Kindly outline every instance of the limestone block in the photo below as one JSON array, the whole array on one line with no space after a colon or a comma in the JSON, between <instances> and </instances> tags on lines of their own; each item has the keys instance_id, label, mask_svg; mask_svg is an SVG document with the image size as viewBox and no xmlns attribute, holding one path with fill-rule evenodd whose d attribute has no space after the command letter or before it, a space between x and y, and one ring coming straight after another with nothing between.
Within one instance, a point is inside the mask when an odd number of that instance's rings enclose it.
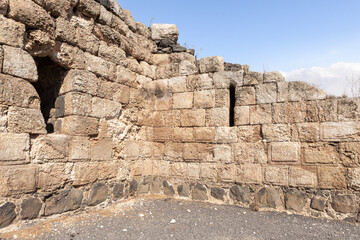
<instances>
[{"instance_id":1,"label":"limestone block","mask_svg":"<svg viewBox=\"0 0 360 240\"><path fill-rule=\"evenodd\" d=\"M244 142L257 142L261 140L262 139L261 134L261 130L259 125L254 125L252 126L239 126L238 129L238 140Z\"/></svg>"},{"instance_id":2,"label":"limestone block","mask_svg":"<svg viewBox=\"0 0 360 240\"><path fill-rule=\"evenodd\" d=\"M9 108L8 117L8 128L9 132L18 133L46 134L46 131L45 124L43 116L40 110L36 109L28 109L15 107L11 107Z\"/></svg>"},{"instance_id":3,"label":"limestone block","mask_svg":"<svg viewBox=\"0 0 360 240\"><path fill-rule=\"evenodd\" d=\"M19 78L17 78L7 75L0 74L0 103L6 105L28 108L40 109L40 99L38 94L33 86L29 82Z\"/></svg>"},{"instance_id":4,"label":"limestone block","mask_svg":"<svg viewBox=\"0 0 360 240\"><path fill-rule=\"evenodd\" d=\"M170 174L170 162L166 161L160 161L158 165L159 166L154 166L154 170L157 169L158 169L159 175L163 177L168 177Z\"/></svg>"},{"instance_id":5,"label":"limestone block","mask_svg":"<svg viewBox=\"0 0 360 240\"><path fill-rule=\"evenodd\" d=\"M32 82L36 82L38 79L37 68L34 60L30 54L19 48L10 47L10 46L3 45L2 47L4 52L3 72L7 74L22 78L24 78Z\"/></svg>"},{"instance_id":6,"label":"limestone block","mask_svg":"<svg viewBox=\"0 0 360 240\"><path fill-rule=\"evenodd\" d=\"M73 188L69 189L63 190L57 194L46 200L44 212L44 215L47 216L54 214L57 214L78 209L81 205L83 197L83 192L80 190Z\"/></svg>"},{"instance_id":7,"label":"limestone block","mask_svg":"<svg viewBox=\"0 0 360 240\"><path fill-rule=\"evenodd\" d=\"M270 157L272 162L285 162L294 163L299 162L300 158L300 148L299 143L291 142L274 142L270 144L271 150L271 155Z\"/></svg>"},{"instance_id":8,"label":"limestone block","mask_svg":"<svg viewBox=\"0 0 360 240\"><path fill-rule=\"evenodd\" d=\"M178 116L177 115L177 111L155 111L153 114L153 126L158 127L168 127L179 126Z\"/></svg>"},{"instance_id":9,"label":"limestone block","mask_svg":"<svg viewBox=\"0 0 360 240\"><path fill-rule=\"evenodd\" d=\"M56 19L56 27L55 32L56 40L61 41L63 41L69 43L73 45L77 45L77 39L76 34L77 28L75 24L73 24L69 21L62 17L60 17Z\"/></svg>"},{"instance_id":10,"label":"limestone block","mask_svg":"<svg viewBox=\"0 0 360 240\"><path fill-rule=\"evenodd\" d=\"M221 144L219 145L215 145L214 150L214 161L224 163L231 163L233 162L232 151L230 146L228 145Z\"/></svg>"},{"instance_id":11,"label":"limestone block","mask_svg":"<svg viewBox=\"0 0 360 240\"><path fill-rule=\"evenodd\" d=\"M288 85L289 97L289 101L295 101L314 100L319 100L326 99L327 95L325 91L317 88L308 84L309 83L297 81L299 82L289 82Z\"/></svg>"},{"instance_id":12,"label":"limestone block","mask_svg":"<svg viewBox=\"0 0 360 240\"><path fill-rule=\"evenodd\" d=\"M207 155L207 148L206 144L198 143L185 143L184 148L183 158L187 161L192 160L205 160Z\"/></svg>"},{"instance_id":13,"label":"limestone block","mask_svg":"<svg viewBox=\"0 0 360 240\"><path fill-rule=\"evenodd\" d=\"M0 68L1 70L3 66L4 54L1 44L0 47Z\"/></svg>"},{"instance_id":14,"label":"limestone block","mask_svg":"<svg viewBox=\"0 0 360 240\"><path fill-rule=\"evenodd\" d=\"M155 95L160 98L169 93L169 80L167 79L163 79L161 80L157 80L152 82L152 87L154 90Z\"/></svg>"},{"instance_id":15,"label":"limestone block","mask_svg":"<svg viewBox=\"0 0 360 240\"><path fill-rule=\"evenodd\" d=\"M286 124L264 124L262 127L262 131L263 139L269 142L283 142L290 141L291 139L290 125Z\"/></svg>"},{"instance_id":16,"label":"limestone block","mask_svg":"<svg viewBox=\"0 0 360 240\"><path fill-rule=\"evenodd\" d=\"M164 154L164 159L167 160L173 161L176 160L182 160L183 153L184 149L184 144L180 143L168 143L165 145Z\"/></svg>"},{"instance_id":17,"label":"limestone block","mask_svg":"<svg viewBox=\"0 0 360 240\"><path fill-rule=\"evenodd\" d=\"M229 108L230 106L230 91L227 89L215 89L215 107L218 108L224 107Z\"/></svg>"},{"instance_id":18,"label":"limestone block","mask_svg":"<svg viewBox=\"0 0 360 240\"><path fill-rule=\"evenodd\" d=\"M145 61L141 61L140 64L141 70L142 68L142 73L147 77L153 79L155 79L156 75L156 66L150 65L146 62Z\"/></svg>"},{"instance_id":19,"label":"limestone block","mask_svg":"<svg viewBox=\"0 0 360 240\"><path fill-rule=\"evenodd\" d=\"M86 63L84 52L78 48L65 43L56 42L56 45L51 55L52 60L57 63L61 66L67 69L85 69Z\"/></svg>"},{"instance_id":20,"label":"limestone block","mask_svg":"<svg viewBox=\"0 0 360 240\"><path fill-rule=\"evenodd\" d=\"M67 161L68 154L69 150L69 143L71 139L69 136L58 134L49 134L51 135L40 136L32 141L31 156L34 162L41 163L51 161Z\"/></svg>"},{"instance_id":21,"label":"limestone block","mask_svg":"<svg viewBox=\"0 0 360 240\"><path fill-rule=\"evenodd\" d=\"M205 90L201 91L195 91L194 94L194 107L197 108L213 108L215 105L215 90Z\"/></svg>"},{"instance_id":22,"label":"limestone block","mask_svg":"<svg viewBox=\"0 0 360 240\"><path fill-rule=\"evenodd\" d=\"M170 175L171 177L182 178L187 178L187 163L181 162L173 162L170 166Z\"/></svg>"},{"instance_id":23,"label":"limestone block","mask_svg":"<svg viewBox=\"0 0 360 240\"><path fill-rule=\"evenodd\" d=\"M206 111L206 126L210 127L223 126L229 126L229 109L227 108L211 108Z\"/></svg>"},{"instance_id":24,"label":"limestone block","mask_svg":"<svg viewBox=\"0 0 360 240\"><path fill-rule=\"evenodd\" d=\"M174 139L175 141L188 142L194 141L194 129L192 128L185 128L177 127L175 128L174 129Z\"/></svg>"},{"instance_id":25,"label":"limestone block","mask_svg":"<svg viewBox=\"0 0 360 240\"><path fill-rule=\"evenodd\" d=\"M98 171L99 167L99 163L95 162L78 162L74 164L74 168L73 172L74 172L73 180L73 184L74 186L78 186L87 184L95 182L98 178L99 174Z\"/></svg>"},{"instance_id":26,"label":"limestone block","mask_svg":"<svg viewBox=\"0 0 360 240\"><path fill-rule=\"evenodd\" d=\"M337 101L338 111L337 110L338 116L338 120L341 121L347 121L356 120L360 118L360 98L354 98L350 99L341 99Z\"/></svg>"},{"instance_id":27,"label":"limestone block","mask_svg":"<svg viewBox=\"0 0 360 240\"><path fill-rule=\"evenodd\" d=\"M0 161L4 163L24 163L28 162L28 154L30 147L30 142L29 135L27 134L22 134L4 133L0 133Z\"/></svg>"},{"instance_id":28,"label":"limestone block","mask_svg":"<svg viewBox=\"0 0 360 240\"><path fill-rule=\"evenodd\" d=\"M252 183L259 184L262 182L262 178L261 165L257 164L246 164L244 165L239 165L236 167L235 180L238 183Z\"/></svg>"},{"instance_id":29,"label":"limestone block","mask_svg":"<svg viewBox=\"0 0 360 240\"><path fill-rule=\"evenodd\" d=\"M41 1L43 6L45 10L49 11L54 17L60 17L58 16L66 17L72 10L73 5L72 0L64 0L60 1L56 0L47 0L45 1Z\"/></svg>"},{"instance_id":30,"label":"limestone block","mask_svg":"<svg viewBox=\"0 0 360 240\"><path fill-rule=\"evenodd\" d=\"M136 73L128 69L123 67L123 66L118 65L117 67L116 76L117 82L118 82L125 85L132 87L137 87L136 78Z\"/></svg>"},{"instance_id":31,"label":"limestone block","mask_svg":"<svg viewBox=\"0 0 360 240\"><path fill-rule=\"evenodd\" d=\"M234 157L236 162L241 164L244 163L267 163L268 161L267 152L267 148L265 144L261 142L253 143L249 143L241 142L233 145L234 149Z\"/></svg>"},{"instance_id":32,"label":"limestone block","mask_svg":"<svg viewBox=\"0 0 360 240\"><path fill-rule=\"evenodd\" d=\"M216 165L217 164L211 163L201 163L200 166L200 174L201 178L214 181L218 179L218 169Z\"/></svg>"},{"instance_id":33,"label":"limestone block","mask_svg":"<svg viewBox=\"0 0 360 240\"><path fill-rule=\"evenodd\" d=\"M4 105L0 105L0 133L3 132L7 132L8 116L7 117L8 107Z\"/></svg>"},{"instance_id":34,"label":"limestone block","mask_svg":"<svg viewBox=\"0 0 360 240\"><path fill-rule=\"evenodd\" d=\"M25 46L25 50L33 56L41 57L45 57L51 54L55 45L55 42L53 36L48 33L44 32L40 30L33 30L28 33L27 37L27 41Z\"/></svg>"},{"instance_id":35,"label":"limestone block","mask_svg":"<svg viewBox=\"0 0 360 240\"><path fill-rule=\"evenodd\" d=\"M7 2L10 0L0 0L0 14L5 15L6 15L8 8L9 3Z\"/></svg>"},{"instance_id":36,"label":"limestone block","mask_svg":"<svg viewBox=\"0 0 360 240\"><path fill-rule=\"evenodd\" d=\"M70 142L69 158L72 160L89 160L90 158L90 142L89 138L85 137L73 137Z\"/></svg>"},{"instance_id":37,"label":"limestone block","mask_svg":"<svg viewBox=\"0 0 360 240\"><path fill-rule=\"evenodd\" d=\"M71 167L67 167L66 164L62 163L55 163L57 164L50 163L46 163L48 164L43 164L39 165L38 173L37 188L41 190L42 191L47 192L52 191L56 189L61 188L70 180L71 171Z\"/></svg>"},{"instance_id":38,"label":"limestone block","mask_svg":"<svg viewBox=\"0 0 360 240\"><path fill-rule=\"evenodd\" d=\"M93 32L97 38L108 43L109 43L120 46L124 51L128 51L129 53L129 44L125 41L123 42L121 34L118 31L117 32L115 27L112 28L112 27L106 25L98 24L95 23L94 30ZM113 23L115 18L114 19L113 17Z\"/></svg>"},{"instance_id":39,"label":"limestone block","mask_svg":"<svg viewBox=\"0 0 360 240\"><path fill-rule=\"evenodd\" d=\"M303 159L305 163L310 164L333 164L338 162L339 156L338 150L338 145L335 143L328 144L324 143L304 143L302 144L303 152Z\"/></svg>"},{"instance_id":40,"label":"limestone block","mask_svg":"<svg viewBox=\"0 0 360 240\"><path fill-rule=\"evenodd\" d=\"M115 78L115 73L119 74L116 71L116 66L114 63L103 60L103 59L90 54L90 53L85 52L84 55L85 56L86 70L87 70L94 73L104 77L107 79L112 80L116 79Z\"/></svg>"},{"instance_id":41,"label":"limestone block","mask_svg":"<svg viewBox=\"0 0 360 240\"><path fill-rule=\"evenodd\" d=\"M159 41L164 39L168 39L172 41L174 43L176 43L178 39L179 33L178 29L177 29L176 25L172 24L152 24L151 29L151 38L155 41Z\"/></svg>"},{"instance_id":42,"label":"limestone block","mask_svg":"<svg viewBox=\"0 0 360 240\"><path fill-rule=\"evenodd\" d=\"M219 127L215 129L215 142L218 143L233 143L237 142L237 129L232 127Z\"/></svg>"},{"instance_id":43,"label":"limestone block","mask_svg":"<svg viewBox=\"0 0 360 240\"><path fill-rule=\"evenodd\" d=\"M272 111L271 104L264 104L262 105L256 105L250 106L250 124L262 124L271 123L272 121Z\"/></svg>"},{"instance_id":44,"label":"limestone block","mask_svg":"<svg viewBox=\"0 0 360 240\"><path fill-rule=\"evenodd\" d=\"M200 179L200 164L196 163L188 163L188 172L187 172L189 179L196 180Z\"/></svg>"},{"instance_id":45,"label":"limestone block","mask_svg":"<svg viewBox=\"0 0 360 240\"><path fill-rule=\"evenodd\" d=\"M290 186L301 187L313 187L313 188L317 186L317 178L316 169L314 168L308 168L294 167L290 167L289 172L289 184Z\"/></svg>"},{"instance_id":46,"label":"limestone block","mask_svg":"<svg viewBox=\"0 0 360 240\"><path fill-rule=\"evenodd\" d=\"M164 94L164 95L160 97L158 95L154 100L154 110L162 111L163 110L171 110L173 107L173 98L172 94Z\"/></svg>"},{"instance_id":47,"label":"limestone block","mask_svg":"<svg viewBox=\"0 0 360 240\"><path fill-rule=\"evenodd\" d=\"M354 169L349 169L349 173L350 181L349 187L354 189L356 190L360 190L360 168L352 168Z\"/></svg>"},{"instance_id":48,"label":"limestone block","mask_svg":"<svg viewBox=\"0 0 360 240\"><path fill-rule=\"evenodd\" d=\"M205 110L203 109L197 109L193 110L183 110L181 111L180 120L181 126L186 127L191 127L196 126L200 127L205 126Z\"/></svg>"},{"instance_id":49,"label":"limestone block","mask_svg":"<svg viewBox=\"0 0 360 240\"><path fill-rule=\"evenodd\" d=\"M68 116L63 119L61 123L61 133L71 135L87 135L85 136L97 135L99 130L99 120L95 118L88 117L82 116L77 116L73 115L75 116Z\"/></svg>"},{"instance_id":50,"label":"limestone block","mask_svg":"<svg viewBox=\"0 0 360 240\"><path fill-rule=\"evenodd\" d=\"M117 16L123 19L124 19L123 11L119 4L116 0L100 0L100 3L111 10L111 12L112 12Z\"/></svg>"},{"instance_id":51,"label":"limestone block","mask_svg":"<svg viewBox=\"0 0 360 240\"><path fill-rule=\"evenodd\" d=\"M199 60L199 65L200 73L221 72L222 71L224 71L224 60L222 57L216 56L214 57L206 57Z\"/></svg>"},{"instance_id":52,"label":"limestone block","mask_svg":"<svg viewBox=\"0 0 360 240\"><path fill-rule=\"evenodd\" d=\"M337 99L328 99L324 100L321 100L317 101L317 104L319 116L319 121L322 122L328 122L337 121L338 119L337 110L337 106L338 102Z\"/></svg>"},{"instance_id":53,"label":"limestone block","mask_svg":"<svg viewBox=\"0 0 360 240\"><path fill-rule=\"evenodd\" d=\"M233 164L224 164L219 170L220 180L223 182L234 182L235 180L235 165Z\"/></svg>"},{"instance_id":54,"label":"limestone block","mask_svg":"<svg viewBox=\"0 0 360 240\"><path fill-rule=\"evenodd\" d=\"M0 38L0 43L3 44L9 45L14 47L18 47L22 48L24 44L25 27L23 24L7 18L1 15L0 16L0 33L1 31ZM0 7L0 12L1 10L1 5Z\"/></svg>"},{"instance_id":55,"label":"limestone block","mask_svg":"<svg viewBox=\"0 0 360 240\"><path fill-rule=\"evenodd\" d=\"M320 166L322 167L318 167L318 183L320 188L325 188L334 189L332 188L339 189L345 189L347 185L347 183L344 170L338 167L330 167Z\"/></svg>"},{"instance_id":56,"label":"limestone block","mask_svg":"<svg viewBox=\"0 0 360 240\"><path fill-rule=\"evenodd\" d=\"M59 93L61 95L63 95L68 92L77 92L88 93L92 95L96 95L98 86L97 78L96 75L87 71L74 69L75 70L70 70L66 75L65 77Z\"/></svg>"},{"instance_id":57,"label":"limestone block","mask_svg":"<svg viewBox=\"0 0 360 240\"><path fill-rule=\"evenodd\" d=\"M192 92L184 92L180 93L174 93L173 98L173 108L176 109L188 108L192 108L193 106L194 93Z\"/></svg>"},{"instance_id":58,"label":"limestone block","mask_svg":"<svg viewBox=\"0 0 360 240\"><path fill-rule=\"evenodd\" d=\"M244 71L224 71L222 72L215 72L213 77L215 86L215 88L222 89L222 88L229 89L230 85L236 86L237 87L241 87L243 84L243 79Z\"/></svg>"},{"instance_id":59,"label":"limestone block","mask_svg":"<svg viewBox=\"0 0 360 240\"><path fill-rule=\"evenodd\" d=\"M118 84L120 85L115 85L117 86L115 90L117 90L116 91L113 96L112 99L114 101L125 104L129 103L130 97L130 88L127 86L122 85Z\"/></svg>"},{"instance_id":60,"label":"limestone block","mask_svg":"<svg viewBox=\"0 0 360 240\"><path fill-rule=\"evenodd\" d=\"M277 102L286 102L288 99L288 83L286 82L277 82Z\"/></svg>"},{"instance_id":61,"label":"limestone block","mask_svg":"<svg viewBox=\"0 0 360 240\"><path fill-rule=\"evenodd\" d=\"M147 26L144 24L140 22L135 22L136 24L136 33L141 35L147 38L150 38L151 37L151 33Z\"/></svg>"},{"instance_id":62,"label":"limestone block","mask_svg":"<svg viewBox=\"0 0 360 240\"><path fill-rule=\"evenodd\" d=\"M195 138L196 142L213 142L215 138L215 129L210 127L200 127L198 128L194 128L195 132Z\"/></svg>"},{"instance_id":63,"label":"limestone block","mask_svg":"<svg viewBox=\"0 0 360 240\"><path fill-rule=\"evenodd\" d=\"M0 185L1 183L0 192L1 196L9 196L14 195L34 192L36 188L36 167L29 165L23 166L4 166L0 168L1 173L0 178Z\"/></svg>"},{"instance_id":64,"label":"limestone block","mask_svg":"<svg viewBox=\"0 0 360 240\"><path fill-rule=\"evenodd\" d=\"M50 33L54 32L54 25L55 27L54 21L50 15L41 7L32 1L30 0L9 0L9 11L8 15L15 20L24 24L31 28L40 29Z\"/></svg>"},{"instance_id":65,"label":"limestone block","mask_svg":"<svg viewBox=\"0 0 360 240\"><path fill-rule=\"evenodd\" d=\"M210 77L208 73L206 74L199 74L191 75L187 76L186 83L188 89L192 91L199 90L206 90L213 89L214 82L213 78Z\"/></svg>"},{"instance_id":66,"label":"limestone block","mask_svg":"<svg viewBox=\"0 0 360 240\"><path fill-rule=\"evenodd\" d=\"M128 64L127 67L128 68L132 71L141 75L145 75L143 73L143 69L140 65L140 64L136 59L132 58L128 58L127 61Z\"/></svg>"},{"instance_id":67,"label":"limestone block","mask_svg":"<svg viewBox=\"0 0 360 240\"><path fill-rule=\"evenodd\" d=\"M320 139L326 141L332 141L351 140L358 140L359 138L360 124L356 122L335 122L331 123L320 123Z\"/></svg>"},{"instance_id":68,"label":"limestone block","mask_svg":"<svg viewBox=\"0 0 360 240\"><path fill-rule=\"evenodd\" d=\"M113 147L113 143L111 139L105 138L101 138L103 139L98 139L91 142L90 153L91 160L96 161L104 161L111 160L112 158Z\"/></svg>"},{"instance_id":69,"label":"limestone block","mask_svg":"<svg viewBox=\"0 0 360 240\"><path fill-rule=\"evenodd\" d=\"M165 127L154 127L153 130L153 137L154 141L161 142L171 141L173 138L173 128Z\"/></svg>"},{"instance_id":70,"label":"limestone block","mask_svg":"<svg viewBox=\"0 0 360 240\"><path fill-rule=\"evenodd\" d=\"M195 62L195 57L192 55L188 53L184 52L177 52L175 53L171 53L170 56L170 61L173 63L181 63L182 61L186 61Z\"/></svg>"},{"instance_id":71,"label":"limestone block","mask_svg":"<svg viewBox=\"0 0 360 240\"><path fill-rule=\"evenodd\" d=\"M275 82L285 82L285 78L283 76L280 72L276 72L277 71L273 72L265 72L264 75L264 83Z\"/></svg>"},{"instance_id":72,"label":"limestone block","mask_svg":"<svg viewBox=\"0 0 360 240\"><path fill-rule=\"evenodd\" d=\"M92 97L91 110L91 116L94 117L105 119L111 119L115 118L116 119L120 117L122 106L120 103L113 101L105 99L94 97L93 99Z\"/></svg>"},{"instance_id":73,"label":"limestone block","mask_svg":"<svg viewBox=\"0 0 360 240\"><path fill-rule=\"evenodd\" d=\"M340 154L341 162L344 166L349 167L359 167L360 165L360 142L347 142L345 143L340 143Z\"/></svg>"},{"instance_id":74,"label":"limestone block","mask_svg":"<svg viewBox=\"0 0 360 240\"><path fill-rule=\"evenodd\" d=\"M100 14L100 4L92 0L79 0L79 2L77 6L77 10L78 10L85 15L92 18L96 19Z\"/></svg>"},{"instance_id":75,"label":"limestone block","mask_svg":"<svg viewBox=\"0 0 360 240\"><path fill-rule=\"evenodd\" d=\"M299 136L299 140L303 142L315 142L319 141L320 137L320 127L319 123L299 123L301 124L297 124L298 132Z\"/></svg>"},{"instance_id":76,"label":"limestone block","mask_svg":"<svg viewBox=\"0 0 360 240\"><path fill-rule=\"evenodd\" d=\"M111 12L107 11L105 7L104 6L100 6L100 11L98 19L99 23L110 26L111 25L113 16Z\"/></svg>"},{"instance_id":77,"label":"limestone block","mask_svg":"<svg viewBox=\"0 0 360 240\"><path fill-rule=\"evenodd\" d=\"M260 84L255 87L256 91L256 98L257 104L273 103L277 102L277 85L274 83L268 83L264 84Z\"/></svg>"},{"instance_id":78,"label":"limestone block","mask_svg":"<svg viewBox=\"0 0 360 240\"><path fill-rule=\"evenodd\" d=\"M165 64L161 65L156 68L156 73L155 78L158 79L164 79L169 78L178 77L179 73L179 64L177 63L172 63L170 64Z\"/></svg>"},{"instance_id":79,"label":"limestone block","mask_svg":"<svg viewBox=\"0 0 360 240\"><path fill-rule=\"evenodd\" d=\"M240 88L236 88L236 106L247 105L256 104L256 99L255 88L253 87L238 87Z\"/></svg>"},{"instance_id":80,"label":"limestone block","mask_svg":"<svg viewBox=\"0 0 360 240\"><path fill-rule=\"evenodd\" d=\"M163 65L170 64L170 55L168 54L153 54L153 58L155 66L156 65Z\"/></svg>"},{"instance_id":81,"label":"limestone block","mask_svg":"<svg viewBox=\"0 0 360 240\"><path fill-rule=\"evenodd\" d=\"M190 75L198 73L198 69L194 61L193 61L183 60L185 61L181 61L179 65L179 75L184 76Z\"/></svg>"},{"instance_id":82,"label":"limestone block","mask_svg":"<svg viewBox=\"0 0 360 240\"><path fill-rule=\"evenodd\" d=\"M262 84L263 82L264 74L259 72L255 72L249 71L250 72L245 72L244 77L244 84L245 86L249 85L253 85Z\"/></svg>"},{"instance_id":83,"label":"limestone block","mask_svg":"<svg viewBox=\"0 0 360 240\"><path fill-rule=\"evenodd\" d=\"M93 36L92 31L87 29L83 27L77 27L76 32L76 36L77 46L83 50L90 53L94 55L98 55L99 48L100 42L98 38L94 35Z\"/></svg>"},{"instance_id":84,"label":"limestone block","mask_svg":"<svg viewBox=\"0 0 360 240\"><path fill-rule=\"evenodd\" d=\"M91 114L92 112L92 105L91 103L92 99L91 95L83 93L69 92L64 95L64 114L59 113L60 116L78 115L83 116L87 116ZM60 109L61 109L61 107L57 105L62 101L56 101L55 104L55 108Z\"/></svg>"},{"instance_id":85,"label":"limestone block","mask_svg":"<svg viewBox=\"0 0 360 240\"><path fill-rule=\"evenodd\" d=\"M248 106L238 106L240 107L235 107L234 112L235 116L235 126L245 125L249 125L250 123L250 107Z\"/></svg>"},{"instance_id":86,"label":"limestone block","mask_svg":"<svg viewBox=\"0 0 360 240\"><path fill-rule=\"evenodd\" d=\"M288 185L289 177L289 168L285 166L266 166L264 169L264 179L265 183L268 183L276 185L286 186Z\"/></svg>"},{"instance_id":87,"label":"limestone block","mask_svg":"<svg viewBox=\"0 0 360 240\"><path fill-rule=\"evenodd\" d=\"M175 93L186 92L187 90L186 81L186 77L184 76L180 76L182 77L175 77L168 80L169 87L169 91Z\"/></svg>"}]
</instances>

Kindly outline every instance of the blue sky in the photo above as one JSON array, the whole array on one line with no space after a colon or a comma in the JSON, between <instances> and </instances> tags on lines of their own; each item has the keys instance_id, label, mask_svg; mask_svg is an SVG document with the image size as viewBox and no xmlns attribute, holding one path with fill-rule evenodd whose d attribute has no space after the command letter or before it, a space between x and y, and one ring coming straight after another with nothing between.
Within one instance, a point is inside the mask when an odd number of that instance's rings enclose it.
<instances>
[{"instance_id":1,"label":"blue sky","mask_svg":"<svg viewBox=\"0 0 360 240\"><path fill-rule=\"evenodd\" d=\"M150 0L119 0L120 6L131 11L136 21L142 22L148 26L153 18L152 23L171 23L176 24L180 31L179 43L196 49L199 58L207 56L223 56L226 62L249 64L251 69L255 71L282 71L291 80L318 81L314 79L332 74L338 75L334 82L340 77L347 81L352 78L360 76L360 24L360 0L226 0L222 1L208 0ZM325 71L326 73L311 75L314 71ZM339 88L334 86L335 94L341 94ZM326 84L326 79L321 79ZM319 84L323 88L327 86Z\"/></svg>"}]
</instances>

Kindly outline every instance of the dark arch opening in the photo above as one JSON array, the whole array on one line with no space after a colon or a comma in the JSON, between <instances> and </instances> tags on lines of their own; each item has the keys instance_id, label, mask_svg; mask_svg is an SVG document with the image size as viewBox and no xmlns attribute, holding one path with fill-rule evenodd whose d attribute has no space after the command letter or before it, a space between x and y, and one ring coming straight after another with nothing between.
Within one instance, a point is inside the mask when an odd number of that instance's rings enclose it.
<instances>
[{"instance_id":1,"label":"dark arch opening","mask_svg":"<svg viewBox=\"0 0 360 240\"><path fill-rule=\"evenodd\" d=\"M236 99L235 94L235 85L231 84L229 88L230 101L229 118L229 126L231 127L235 126L235 103Z\"/></svg>"},{"instance_id":2,"label":"dark arch opening","mask_svg":"<svg viewBox=\"0 0 360 240\"><path fill-rule=\"evenodd\" d=\"M46 128L48 133L53 133L55 120L54 111L56 98L59 96L59 92L65 76L67 70L58 65L54 62L48 57L38 57L34 59L36 63L38 72L38 81L33 83L32 83L36 90L39 95L41 103L41 111L43 115L46 124Z\"/></svg>"}]
</instances>

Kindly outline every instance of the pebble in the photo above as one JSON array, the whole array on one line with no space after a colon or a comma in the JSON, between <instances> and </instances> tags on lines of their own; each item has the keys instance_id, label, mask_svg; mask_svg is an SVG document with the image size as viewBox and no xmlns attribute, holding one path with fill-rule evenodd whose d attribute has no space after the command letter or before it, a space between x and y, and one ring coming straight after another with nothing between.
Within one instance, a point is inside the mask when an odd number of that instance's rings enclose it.
<instances>
[{"instance_id":1,"label":"pebble","mask_svg":"<svg viewBox=\"0 0 360 240\"><path fill-rule=\"evenodd\" d=\"M173 218L170 222L171 224L176 223L176 220L174 219Z\"/></svg>"}]
</instances>

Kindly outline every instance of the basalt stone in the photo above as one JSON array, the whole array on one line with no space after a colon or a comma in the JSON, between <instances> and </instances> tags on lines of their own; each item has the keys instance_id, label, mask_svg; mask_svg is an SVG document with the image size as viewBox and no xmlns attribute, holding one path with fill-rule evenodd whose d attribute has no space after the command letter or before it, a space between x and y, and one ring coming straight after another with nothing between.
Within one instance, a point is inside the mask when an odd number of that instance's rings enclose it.
<instances>
[{"instance_id":1,"label":"basalt stone","mask_svg":"<svg viewBox=\"0 0 360 240\"><path fill-rule=\"evenodd\" d=\"M150 190L151 176L145 176L143 180L139 186L138 193L141 194L147 194Z\"/></svg>"},{"instance_id":2,"label":"basalt stone","mask_svg":"<svg viewBox=\"0 0 360 240\"><path fill-rule=\"evenodd\" d=\"M80 190L73 188L70 189L61 191L56 195L47 200L46 202L44 215L46 216L54 214L57 214L69 211L75 210L79 208L80 208L83 197L83 192Z\"/></svg>"},{"instance_id":3,"label":"basalt stone","mask_svg":"<svg viewBox=\"0 0 360 240\"><path fill-rule=\"evenodd\" d=\"M193 190L192 192L192 196L193 200L202 200L200 201L208 200L207 192L206 188L202 185L201 184L197 184Z\"/></svg>"},{"instance_id":4,"label":"basalt stone","mask_svg":"<svg viewBox=\"0 0 360 240\"><path fill-rule=\"evenodd\" d=\"M290 190L286 193L285 197L285 201L286 209L294 211L299 212L303 210L306 204L306 199L307 197L305 193L301 191L297 190Z\"/></svg>"},{"instance_id":5,"label":"basalt stone","mask_svg":"<svg viewBox=\"0 0 360 240\"><path fill-rule=\"evenodd\" d=\"M310 206L311 208L316 210L321 211L325 210L326 205L326 201L323 197L315 195L312 199L311 202Z\"/></svg>"},{"instance_id":6,"label":"basalt stone","mask_svg":"<svg viewBox=\"0 0 360 240\"><path fill-rule=\"evenodd\" d=\"M169 39L162 39L164 40L160 40L158 44L159 47L164 48L170 47L175 44L174 43L174 42Z\"/></svg>"},{"instance_id":7,"label":"basalt stone","mask_svg":"<svg viewBox=\"0 0 360 240\"><path fill-rule=\"evenodd\" d=\"M24 200L23 200L21 204L21 211L20 213L21 219L33 219L37 217L38 216L42 206L42 203L40 199L36 198L29 198Z\"/></svg>"},{"instance_id":8,"label":"basalt stone","mask_svg":"<svg viewBox=\"0 0 360 240\"><path fill-rule=\"evenodd\" d=\"M211 189L211 196L212 196L217 199L220 200L224 201L225 190L221 188L214 187L212 188Z\"/></svg>"},{"instance_id":9,"label":"basalt stone","mask_svg":"<svg viewBox=\"0 0 360 240\"><path fill-rule=\"evenodd\" d=\"M183 197L189 197L190 195L190 189L189 185L185 184L181 184L183 185L178 186L177 190L179 195Z\"/></svg>"},{"instance_id":10,"label":"basalt stone","mask_svg":"<svg viewBox=\"0 0 360 240\"><path fill-rule=\"evenodd\" d=\"M135 179L131 181L130 184L129 191L129 195L131 196L135 195L136 192L138 188L138 183Z\"/></svg>"},{"instance_id":11,"label":"basalt stone","mask_svg":"<svg viewBox=\"0 0 360 240\"><path fill-rule=\"evenodd\" d=\"M175 192L172 186L170 185L169 184L165 179L163 182L164 192L164 194L167 196L172 196L176 193Z\"/></svg>"},{"instance_id":12,"label":"basalt stone","mask_svg":"<svg viewBox=\"0 0 360 240\"><path fill-rule=\"evenodd\" d=\"M250 189L247 187L244 188L236 186L232 186L234 187L230 188L230 195L229 193L230 198L239 202L244 203L250 203L251 200Z\"/></svg>"},{"instance_id":13,"label":"basalt stone","mask_svg":"<svg viewBox=\"0 0 360 240\"><path fill-rule=\"evenodd\" d=\"M113 195L114 199L120 199L124 197L124 184L122 183L115 183L113 189Z\"/></svg>"},{"instance_id":14,"label":"basalt stone","mask_svg":"<svg viewBox=\"0 0 360 240\"><path fill-rule=\"evenodd\" d=\"M15 209L16 207L14 203L8 202L6 203L0 207L0 228L2 228L8 226L13 222L16 217Z\"/></svg>"},{"instance_id":15,"label":"basalt stone","mask_svg":"<svg viewBox=\"0 0 360 240\"><path fill-rule=\"evenodd\" d=\"M95 183L92 188L90 194L87 204L88 205L90 206L94 206L106 200L107 198L108 192L108 188L106 184L104 183Z\"/></svg>"},{"instance_id":16,"label":"basalt stone","mask_svg":"<svg viewBox=\"0 0 360 240\"><path fill-rule=\"evenodd\" d=\"M159 178L155 177L154 176L152 183L151 181L151 185L150 189L151 193L158 194L162 193L161 192L161 182Z\"/></svg>"},{"instance_id":17,"label":"basalt stone","mask_svg":"<svg viewBox=\"0 0 360 240\"><path fill-rule=\"evenodd\" d=\"M332 202L331 204L333 209L338 212L343 213L354 213L358 212L359 207L355 199L355 196L353 195L337 195L332 197Z\"/></svg>"},{"instance_id":18,"label":"basalt stone","mask_svg":"<svg viewBox=\"0 0 360 240\"><path fill-rule=\"evenodd\" d=\"M176 53L179 52L177 53L182 52L186 52L187 49L186 48L179 45L172 45L171 47L173 51L174 52Z\"/></svg>"},{"instance_id":19,"label":"basalt stone","mask_svg":"<svg viewBox=\"0 0 360 240\"><path fill-rule=\"evenodd\" d=\"M258 191L255 197L255 201L257 206L267 208L279 208L283 206L281 199L280 194L278 190L274 188L264 187Z\"/></svg>"}]
</instances>

